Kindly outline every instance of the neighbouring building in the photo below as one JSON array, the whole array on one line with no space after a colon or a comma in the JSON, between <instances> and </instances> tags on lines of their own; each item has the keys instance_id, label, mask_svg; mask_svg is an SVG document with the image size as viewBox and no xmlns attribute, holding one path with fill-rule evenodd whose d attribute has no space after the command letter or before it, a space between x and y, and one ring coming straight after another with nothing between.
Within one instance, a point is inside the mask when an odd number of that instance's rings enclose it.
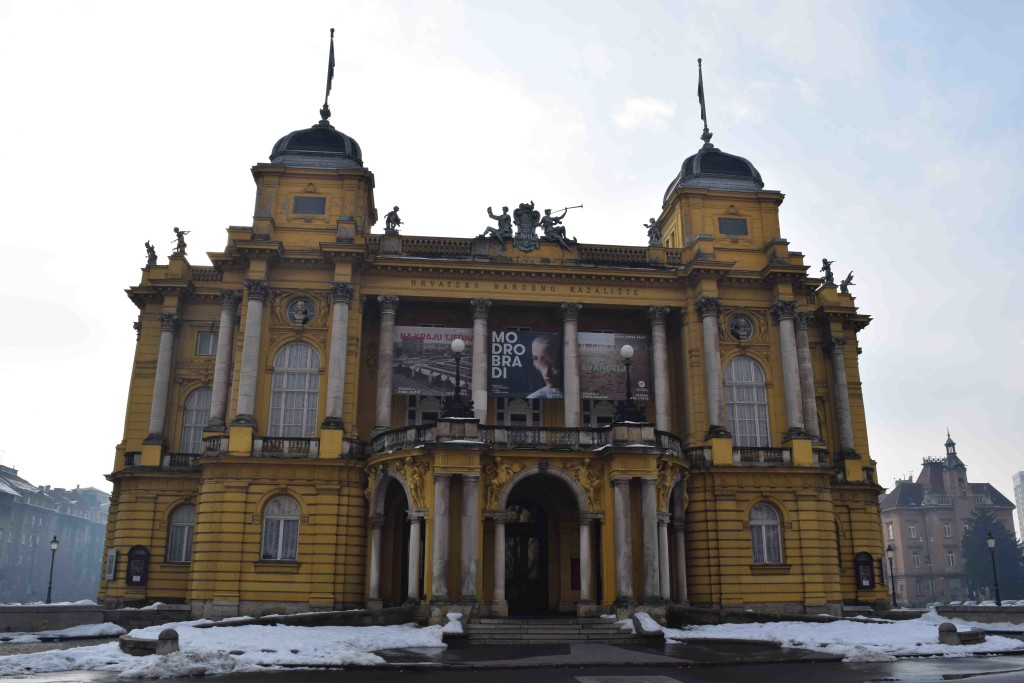
<instances>
[{"instance_id":1,"label":"neighbouring building","mask_svg":"<svg viewBox=\"0 0 1024 683\"><path fill-rule=\"evenodd\" d=\"M48 592L51 558L53 562L52 601L96 600L99 583L97 570L101 562L110 495L98 489L77 487L73 490L34 485L19 476L16 469L0 465L0 603L23 603L44 601ZM50 541L55 538L59 543L56 554L51 551Z\"/></svg>"},{"instance_id":2,"label":"neighbouring building","mask_svg":"<svg viewBox=\"0 0 1024 683\"><path fill-rule=\"evenodd\" d=\"M881 513L884 541L895 549L893 570L898 602L904 606L923 606L930 602L945 602L975 598L967 581L961 543L971 515L976 510L987 510L1012 533L1014 504L989 483L970 483L967 477L967 468L956 452L955 442L947 435L945 457L925 458L916 481L898 480L893 490L881 497Z\"/></svg>"},{"instance_id":3,"label":"neighbouring building","mask_svg":"<svg viewBox=\"0 0 1024 683\"><path fill-rule=\"evenodd\" d=\"M326 103L317 125L282 136L265 162L254 165L255 211L251 225L228 227L225 250L208 254L213 266L192 265L182 240L166 265L152 259L128 294L140 311L124 433L109 477L114 486L100 594L108 605L185 601L202 617L415 604L425 620L455 609L490 614L652 609L673 603L806 613L839 612L844 603L887 603L889 590L880 583L881 539L875 464L869 454L859 372L857 335L870 321L831 277L815 278L779 229L780 192L767 189L753 163L712 146L706 125L700 149L685 158L648 227L649 247L586 243L586 220L572 215L564 221L512 196L501 210L479 208L496 226L479 237L479 220L446 221L446 237L402 235L396 206L380 235L373 177L355 140L332 126Z\"/></svg>"},{"instance_id":4,"label":"neighbouring building","mask_svg":"<svg viewBox=\"0 0 1024 683\"><path fill-rule=\"evenodd\" d=\"M1024 472L1019 472L1014 474L1012 479L1017 515L1017 535L1018 539L1024 539Z\"/></svg>"}]
</instances>

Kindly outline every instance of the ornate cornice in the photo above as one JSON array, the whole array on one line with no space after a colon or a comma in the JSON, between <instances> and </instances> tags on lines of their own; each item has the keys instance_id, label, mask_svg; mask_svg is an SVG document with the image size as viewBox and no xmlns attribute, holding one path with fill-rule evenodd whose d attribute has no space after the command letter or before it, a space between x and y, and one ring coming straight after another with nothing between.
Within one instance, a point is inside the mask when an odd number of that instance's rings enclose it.
<instances>
[{"instance_id":1,"label":"ornate cornice","mask_svg":"<svg viewBox=\"0 0 1024 683\"><path fill-rule=\"evenodd\" d=\"M269 284L267 280L251 279L245 279L243 283L247 291L249 300L265 301L269 292Z\"/></svg>"},{"instance_id":2,"label":"ornate cornice","mask_svg":"<svg viewBox=\"0 0 1024 683\"><path fill-rule=\"evenodd\" d=\"M492 305L493 301L489 299L474 298L469 301L472 310L474 319L487 319L489 314L489 310Z\"/></svg>"},{"instance_id":3,"label":"ornate cornice","mask_svg":"<svg viewBox=\"0 0 1024 683\"><path fill-rule=\"evenodd\" d=\"M664 325L667 317L671 310L670 307L652 305L647 308L647 315L653 325Z\"/></svg>"},{"instance_id":4,"label":"ornate cornice","mask_svg":"<svg viewBox=\"0 0 1024 683\"><path fill-rule=\"evenodd\" d=\"M695 303L695 307L698 314L701 318L709 316L718 316L720 312L721 306L720 299L715 297L701 296Z\"/></svg>"},{"instance_id":5,"label":"ornate cornice","mask_svg":"<svg viewBox=\"0 0 1024 683\"><path fill-rule=\"evenodd\" d=\"M796 311L796 302L792 300L778 300L771 305L770 309L773 315L780 321L794 318Z\"/></svg>"},{"instance_id":6,"label":"ornate cornice","mask_svg":"<svg viewBox=\"0 0 1024 683\"><path fill-rule=\"evenodd\" d=\"M399 304L399 296L395 295L380 295L377 297L382 314L395 314Z\"/></svg>"},{"instance_id":7,"label":"ornate cornice","mask_svg":"<svg viewBox=\"0 0 1024 683\"><path fill-rule=\"evenodd\" d=\"M576 302L565 302L560 305L563 321L577 321L583 304Z\"/></svg>"},{"instance_id":8,"label":"ornate cornice","mask_svg":"<svg viewBox=\"0 0 1024 683\"><path fill-rule=\"evenodd\" d=\"M354 285L350 282L332 282L331 287L331 292L334 303L343 303L350 304L352 300L355 290Z\"/></svg>"}]
</instances>

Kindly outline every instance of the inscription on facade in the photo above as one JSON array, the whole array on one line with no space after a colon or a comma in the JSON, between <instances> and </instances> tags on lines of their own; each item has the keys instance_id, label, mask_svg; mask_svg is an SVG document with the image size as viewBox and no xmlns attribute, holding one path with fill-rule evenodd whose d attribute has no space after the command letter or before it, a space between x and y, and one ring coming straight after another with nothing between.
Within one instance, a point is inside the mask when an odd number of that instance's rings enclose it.
<instances>
[{"instance_id":1,"label":"inscription on facade","mask_svg":"<svg viewBox=\"0 0 1024 683\"><path fill-rule=\"evenodd\" d=\"M564 294L577 295L593 295L635 297L641 297L640 288L628 287L584 285L563 285L528 283L491 282L414 278L409 281L411 288L438 290L486 291L503 292Z\"/></svg>"}]
</instances>

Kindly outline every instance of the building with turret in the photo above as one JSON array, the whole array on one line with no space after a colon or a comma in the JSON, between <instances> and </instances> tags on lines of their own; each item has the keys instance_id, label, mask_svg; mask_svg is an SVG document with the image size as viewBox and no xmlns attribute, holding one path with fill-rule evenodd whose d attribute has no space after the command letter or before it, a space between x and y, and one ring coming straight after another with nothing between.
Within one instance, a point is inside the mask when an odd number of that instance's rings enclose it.
<instances>
[{"instance_id":1,"label":"building with turret","mask_svg":"<svg viewBox=\"0 0 1024 683\"><path fill-rule=\"evenodd\" d=\"M966 466L956 452L956 444L947 433L944 457L924 458L917 480L898 480L893 490L880 498L884 541L894 549L893 573L898 601L902 606L923 606L927 603L977 599L976 588L968 584L962 548L962 540L972 514L977 510L986 510L1012 534L1014 505L990 483L969 483Z\"/></svg>"},{"instance_id":2,"label":"building with turret","mask_svg":"<svg viewBox=\"0 0 1024 683\"><path fill-rule=\"evenodd\" d=\"M858 367L858 333L871 321L831 279L815 279L779 227L783 193L766 187L753 163L713 146L709 130L669 184L647 246L592 244L568 235L558 215L512 196L483 236L467 225L444 238L403 234L397 206L380 230L372 174L355 139L333 127L326 104L317 124L281 137L267 162L252 166L256 200L252 224L228 227L224 250L208 254L212 266L193 265L183 247L164 264L148 265L127 294L140 310L125 429L110 475L114 487L100 596L110 605L187 601L199 617L414 604L425 621L456 609L482 615L656 611L671 603L803 613L840 612L843 605L885 603L889 592L879 581L882 551L875 463L870 457Z\"/></svg>"}]
</instances>

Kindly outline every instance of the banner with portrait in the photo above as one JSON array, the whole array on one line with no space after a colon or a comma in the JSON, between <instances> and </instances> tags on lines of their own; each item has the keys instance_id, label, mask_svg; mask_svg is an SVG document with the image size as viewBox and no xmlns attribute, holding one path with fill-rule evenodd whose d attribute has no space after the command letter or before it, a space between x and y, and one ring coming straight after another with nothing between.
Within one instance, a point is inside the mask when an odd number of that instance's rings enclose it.
<instances>
[{"instance_id":1,"label":"banner with portrait","mask_svg":"<svg viewBox=\"0 0 1024 683\"><path fill-rule=\"evenodd\" d=\"M425 327L413 326L395 326L394 331L394 350L392 384L393 393L400 395L441 396L453 393L456 375L456 361L450 346L453 340L462 339L466 345L461 357L461 382L463 391L468 392L471 385L472 349L472 328Z\"/></svg>"},{"instance_id":2,"label":"banner with portrait","mask_svg":"<svg viewBox=\"0 0 1024 683\"><path fill-rule=\"evenodd\" d=\"M535 331L491 330L489 334L489 392L492 396L549 399L563 399L562 336L557 333Z\"/></svg>"},{"instance_id":3,"label":"banner with portrait","mask_svg":"<svg viewBox=\"0 0 1024 683\"><path fill-rule=\"evenodd\" d=\"M594 333L581 332L578 338L581 398L595 400L625 400L626 369L620 351L621 347L628 344L635 350L630 369L633 397L636 402L646 402L652 400L652 387L651 356L649 336L636 334Z\"/></svg>"}]
</instances>

